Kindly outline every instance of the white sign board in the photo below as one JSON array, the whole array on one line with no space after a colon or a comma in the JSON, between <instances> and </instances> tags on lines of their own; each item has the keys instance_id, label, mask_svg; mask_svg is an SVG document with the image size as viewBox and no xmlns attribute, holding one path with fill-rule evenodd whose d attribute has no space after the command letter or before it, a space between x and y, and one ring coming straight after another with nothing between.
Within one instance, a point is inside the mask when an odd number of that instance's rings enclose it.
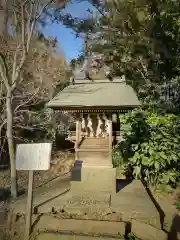
<instances>
[{"instance_id":1,"label":"white sign board","mask_svg":"<svg viewBox=\"0 0 180 240\"><path fill-rule=\"evenodd\" d=\"M52 148L52 143L33 143L31 144L20 144L17 146L16 157L16 169L19 170L48 170L50 167L51 152Z\"/></svg>"}]
</instances>

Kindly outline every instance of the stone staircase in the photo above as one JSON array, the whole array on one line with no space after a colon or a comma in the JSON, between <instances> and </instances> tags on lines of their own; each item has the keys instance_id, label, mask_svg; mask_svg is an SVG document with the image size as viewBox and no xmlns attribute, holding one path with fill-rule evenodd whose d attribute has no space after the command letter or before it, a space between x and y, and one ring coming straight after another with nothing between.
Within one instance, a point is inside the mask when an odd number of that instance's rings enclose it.
<instances>
[{"instance_id":1,"label":"stone staircase","mask_svg":"<svg viewBox=\"0 0 180 240\"><path fill-rule=\"evenodd\" d=\"M83 162L83 164L93 165L98 166L104 166L108 165L109 167L109 152L108 139L99 138L95 138L86 138L84 139L79 147L79 160Z\"/></svg>"},{"instance_id":2,"label":"stone staircase","mask_svg":"<svg viewBox=\"0 0 180 240\"><path fill-rule=\"evenodd\" d=\"M94 149L94 150L96 149L101 150L101 149L109 151L108 150L108 139L104 138L100 138L92 137L90 138L85 138L82 142L80 146L81 149Z\"/></svg>"},{"instance_id":3,"label":"stone staircase","mask_svg":"<svg viewBox=\"0 0 180 240\"><path fill-rule=\"evenodd\" d=\"M76 150L78 152L77 157L77 161L76 161L72 170L71 189L76 192L91 191L97 192L95 194L101 190L101 192L106 192L115 193L116 189L116 169L112 165L112 161L109 155L109 140L105 138L99 138L93 137L91 138L87 138L83 139L79 146Z\"/></svg>"}]
</instances>

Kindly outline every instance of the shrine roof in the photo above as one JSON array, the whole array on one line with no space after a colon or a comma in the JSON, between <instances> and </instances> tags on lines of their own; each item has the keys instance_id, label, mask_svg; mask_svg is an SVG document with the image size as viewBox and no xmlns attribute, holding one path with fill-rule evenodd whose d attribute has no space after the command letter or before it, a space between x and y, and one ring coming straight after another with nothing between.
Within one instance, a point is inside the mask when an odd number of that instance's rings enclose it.
<instances>
[{"instance_id":1,"label":"shrine roof","mask_svg":"<svg viewBox=\"0 0 180 240\"><path fill-rule=\"evenodd\" d=\"M92 108L99 109L111 108L118 109L128 109L128 108L132 109L141 105L133 88L124 82L118 80L114 80L110 82L109 80L100 80L96 81L84 80L75 81L75 84L72 84L65 88L54 97L47 105L47 107L62 110L75 109L73 110L80 109L89 109L87 108L94 109Z\"/></svg>"}]
</instances>

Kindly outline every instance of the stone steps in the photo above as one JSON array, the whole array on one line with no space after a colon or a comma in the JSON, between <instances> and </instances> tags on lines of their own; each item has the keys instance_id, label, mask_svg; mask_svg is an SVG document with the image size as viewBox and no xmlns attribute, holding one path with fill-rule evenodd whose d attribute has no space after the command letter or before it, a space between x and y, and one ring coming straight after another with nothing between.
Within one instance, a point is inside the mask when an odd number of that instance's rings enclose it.
<instances>
[{"instance_id":1,"label":"stone steps","mask_svg":"<svg viewBox=\"0 0 180 240\"><path fill-rule=\"evenodd\" d=\"M84 148L86 147L82 148L76 149L76 152L109 152L109 149L107 148Z\"/></svg>"},{"instance_id":2,"label":"stone steps","mask_svg":"<svg viewBox=\"0 0 180 240\"><path fill-rule=\"evenodd\" d=\"M104 237L102 236L111 237L120 237L120 236L124 237L126 228L126 223L122 222L114 222L102 221L84 220L68 219L64 219L56 218L52 216L47 216L43 215L40 219L36 226L36 228L39 232L43 232L47 231L63 233L70 234L80 235L93 236Z\"/></svg>"},{"instance_id":3,"label":"stone steps","mask_svg":"<svg viewBox=\"0 0 180 240\"><path fill-rule=\"evenodd\" d=\"M98 166L100 165L104 165L105 166L111 164L111 165L113 164L108 161L109 157L109 152L107 151L91 151L93 152L87 151L80 151L78 154L80 162L81 160L83 164L88 163L86 164Z\"/></svg>"},{"instance_id":4,"label":"stone steps","mask_svg":"<svg viewBox=\"0 0 180 240\"><path fill-rule=\"evenodd\" d=\"M108 144L108 139L98 138L86 138L83 140L83 144L90 144L88 145L97 144Z\"/></svg>"},{"instance_id":5,"label":"stone steps","mask_svg":"<svg viewBox=\"0 0 180 240\"><path fill-rule=\"evenodd\" d=\"M70 235L66 234L67 235L55 233L42 233L36 237L35 240L115 240L116 238L99 237L87 236L74 235ZM119 240L121 239L125 239L123 238L118 238Z\"/></svg>"},{"instance_id":6,"label":"stone steps","mask_svg":"<svg viewBox=\"0 0 180 240\"><path fill-rule=\"evenodd\" d=\"M101 240L105 239L109 240L116 239L125 239L127 232L126 232L128 225L124 222L117 222L85 220L66 219L62 219L51 216L42 216L36 226L36 230L40 233L34 240L60 240L58 239L67 240ZM168 235L164 232L149 225L139 222L133 219L130 225L129 232L134 235L139 239L148 240L168 240Z\"/></svg>"},{"instance_id":7,"label":"stone steps","mask_svg":"<svg viewBox=\"0 0 180 240\"><path fill-rule=\"evenodd\" d=\"M109 148L109 142L107 141L94 141L96 140L91 141L88 139L89 140L84 140L80 146L81 151L82 150L84 149L95 150L102 150L100 149L104 150L108 150Z\"/></svg>"},{"instance_id":8,"label":"stone steps","mask_svg":"<svg viewBox=\"0 0 180 240\"><path fill-rule=\"evenodd\" d=\"M82 152L90 152L90 154L93 152L108 152L109 150L109 142L105 139L106 140L102 139L85 139L82 143L77 151Z\"/></svg>"},{"instance_id":9,"label":"stone steps","mask_svg":"<svg viewBox=\"0 0 180 240\"><path fill-rule=\"evenodd\" d=\"M82 143L80 146L82 147L80 148L85 147L89 147L93 148L102 147L107 147L110 145L107 143L102 143L104 144L96 143L98 144L94 143L93 144L85 143L87 144Z\"/></svg>"}]
</instances>

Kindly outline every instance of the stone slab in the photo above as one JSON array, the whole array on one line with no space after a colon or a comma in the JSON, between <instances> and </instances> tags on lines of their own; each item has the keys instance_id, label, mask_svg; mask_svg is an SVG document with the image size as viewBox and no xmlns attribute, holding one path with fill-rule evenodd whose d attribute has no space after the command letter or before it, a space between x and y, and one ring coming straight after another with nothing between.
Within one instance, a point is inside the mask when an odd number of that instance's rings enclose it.
<instances>
[{"instance_id":1,"label":"stone slab","mask_svg":"<svg viewBox=\"0 0 180 240\"><path fill-rule=\"evenodd\" d=\"M112 166L112 161L111 163L109 159L109 155L108 151L107 153L100 152L102 153L99 152L95 153L96 152L91 152L85 151L87 152L79 152L78 155L79 160L83 162L83 166L86 165L88 165L93 166L93 165L97 167L100 166Z\"/></svg>"},{"instance_id":2,"label":"stone slab","mask_svg":"<svg viewBox=\"0 0 180 240\"><path fill-rule=\"evenodd\" d=\"M41 213L47 213L52 212L52 206L55 212L59 212L64 211L70 216L71 214L76 215L81 216L85 214L87 218L97 218L97 215L101 216L102 213L107 213L110 206L110 202L111 196L109 193L99 192L84 192L80 194L75 194L74 192L70 191L65 194L44 205L38 207L38 212Z\"/></svg>"},{"instance_id":3,"label":"stone slab","mask_svg":"<svg viewBox=\"0 0 180 240\"><path fill-rule=\"evenodd\" d=\"M45 207L46 211L46 204L50 204L52 209L53 205L53 203L52 205L53 200L59 197L59 196L63 196L70 188L70 174L68 174L66 175L57 177L48 183L40 187L33 190L33 206L35 209L38 205L39 206ZM25 194L17 199L16 201L11 202L10 207L13 211L14 213L18 213L22 214L26 213L27 198L27 194Z\"/></svg>"},{"instance_id":4,"label":"stone slab","mask_svg":"<svg viewBox=\"0 0 180 240\"><path fill-rule=\"evenodd\" d=\"M113 237L114 236L124 236L125 234L125 226L126 226L124 222L117 222L99 221L85 220L65 219L61 219L50 216L42 216L36 227L37 228L39 232L48 231L58 232L67 233L83 234L90 235L109 236Z\"/></svg>"},{"instance_id":5,"label":"stone slab","mask_svg":"<svg viewBox=\"0 0 180 240\"><path fill-rule=\"evenodd\" d=\"M99 237L83 236L79 236L75 235L77 236L69 235L62 235L55 233L57 234L49 233L43 233L39 235L34 239L37 240L115 240L116 238ZM119 240L121 239L125 239L123 238L118 238Z\"/></svg>"},{"instance_id":6,"label":"stone slab","mask_svg":"<svg viewBox=\"0 0 180 240\"><path fill-rule=\"evenodd\" d=\"M135 220L132 220L132 225L131 230L132 232L137 238L145 240L165 240L169 239L167 234L161 230L158 229L153 227L147 224L142 223Z\"/></svg>"},{"instance_id":7,"label":"stone slab","mask_svg":"<svg viewBox=\"0 0 180 240\"><path fill-rule=\"evenodd\" d=\"M116 192L116 170L115 168L107 167L77 167L77 166L72 169L71 189L71 191L75 192L76 193L80 193L86 191L96 191L107 192L115 194Z\"/></svg>"},{"instance_id":8,"label":"stone slab","mask_svg":"<svg viewBox=\"0 0 180 240\"><path fill-rule=\"evenodd\" d=\"M112 195L111 200L111 210L114 212L119 213L120 216L121 214L121 219L124 221L130 221L133 219L140 220L138 221L143 222L154 226L160 229L161 227L159 213L156 208L154 204L150 198L143 185L140 180L135 180L131 182L126 186L119 191L116 195Z\"/></svg>"},{"instance_id":9,"label":"stone slab","mask_svg":"<svg viewBox=\"0 0 180 240\"><path fill-rule=\"evenodd\" d=\"M104 194L104 193L93 196L88 192L79 195L75 195L71 194L67 200L66 204L64 205L68 206L81 207L84 205L91 207L89 206L95 206L104 205L109 206L110 202L110 194ZM92 194L95 193L94 191Z\"/></svg>"},{"instance_id":10,"label":"stone slab","mask_svg":"<svg viewBox=\"0 0 180 240\"><path fill-rule=\"evenodd\" d=\"M42 213L44 214L52 212L52 209L63 217L65 218L102 220L105 221L126 221L130 222L134 219L140 222L152 225L157 228L161 229L159 214L154 205L140 181L134 181L129 184L125 186L117 193L113 195L103 192L95 191L97 192L90 191L82 193L83 192L77 192L69 191L63 194L61 194L64 190L64 188L69 186L69 179L60 179L55 181L45 187L36 190L34 196L34 206L38 206L38 213ZM16 213L25 213L26 209L26 197L16 202L11 205ZM87 193L87 199L85 196ZM58 192L60 194L57 196Z\"/></svg>"}]
</instances>

